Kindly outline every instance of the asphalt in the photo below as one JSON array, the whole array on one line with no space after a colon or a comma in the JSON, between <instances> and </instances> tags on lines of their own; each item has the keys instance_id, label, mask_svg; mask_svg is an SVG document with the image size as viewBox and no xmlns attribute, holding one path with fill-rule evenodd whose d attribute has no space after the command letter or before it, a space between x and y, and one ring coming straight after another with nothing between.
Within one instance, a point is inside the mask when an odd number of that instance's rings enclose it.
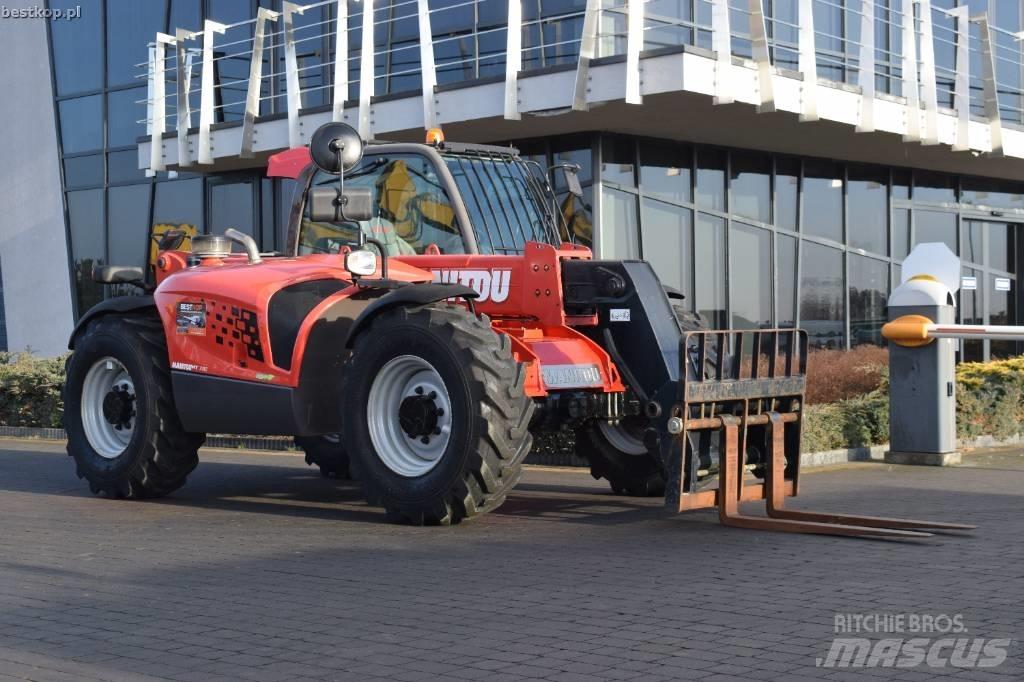
<instances>
[{"instance_id":1,"label":"asphalt","mask_svg":"<svg viewBox=\"0 0 1024 682\"><path fill-rule=\"evenodd\" d=\"M1024 452L1010 449L967 456L964 467L946 469L860 464L805 475L795 506L854 513L941 519L977 524L977 531L902 542L724 529L712 511L666 514L658 500L618 497L580 471L531 468L503 507L487 515L452 528L413 528L386 524L382 511L364 505L357 484L323 479L297 456L208 450L186 486L171 497L149 503L94 497L75 474L61 444L0 439L0 680L145 680L489 680L864 679L883 677L921 681L953 676L976 680L1024 680ZM873 648L881 640L925 638L926 648L945 637L985 640L994 656L950 657L955 643L923 663L903 658L887 668L884 655L854 667L828 666L828 654L836 637L865 637ZM936 624L927 632L888 627L888 633L837 633L837 622L864 615ZM943 632L944 618L959 617L966 633Z\"/></svg>"}]
</instances>

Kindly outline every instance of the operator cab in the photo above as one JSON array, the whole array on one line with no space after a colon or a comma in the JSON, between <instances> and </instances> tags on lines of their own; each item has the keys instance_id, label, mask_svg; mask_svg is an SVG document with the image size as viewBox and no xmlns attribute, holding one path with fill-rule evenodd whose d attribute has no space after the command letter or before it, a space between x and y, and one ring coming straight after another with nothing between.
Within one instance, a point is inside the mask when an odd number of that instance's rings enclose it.
<instances>
[{"instance_id":1,"label":"operator cab","mask_svg":"<svg viewBox=\"0 0 1024 682\"><path fill-rule=\"evenodd\" d=\"M360 162L345 174L345 188L363 188L371 192L371 219L363 221L313 221L307 197L311 189L337 184L337 176L311 166L300 175L290 239L295 254L335 253L345 246L355 248L361 236L379 241L388 256L471 253L509 255L521 253L529 240L557 245L564 241L562 219L542 166L522 159L515 148L445 143L435 136L432 144L368 143Z\"/></svg>"}]
</instances>

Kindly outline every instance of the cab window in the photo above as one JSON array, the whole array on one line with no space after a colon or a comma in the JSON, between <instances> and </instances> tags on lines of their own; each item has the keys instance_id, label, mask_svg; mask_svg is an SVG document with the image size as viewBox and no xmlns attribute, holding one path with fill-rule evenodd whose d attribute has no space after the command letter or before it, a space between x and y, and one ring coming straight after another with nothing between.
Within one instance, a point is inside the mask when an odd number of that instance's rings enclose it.
<instances>
[{"instance_id":1,"label":"cab window","mask_svg":"<svg viewBox=\"0 0 1024 682\"><path fill-rule=\"evenodd\" d=\"M344 246L355 246L359 232L384 244L388 256L422 254L433 244L444 254L465 253L465 247L452 203L429 158L416 154L378 154L365 156L345 177L345 187L370 187L373 193L374 216L370 221L338 223L310 221L308 204L304 211L299 241L299 254L334 253ZM337 177L318 170L312 181L312 186L336 185Z\"/></svg>"}]
</instances>

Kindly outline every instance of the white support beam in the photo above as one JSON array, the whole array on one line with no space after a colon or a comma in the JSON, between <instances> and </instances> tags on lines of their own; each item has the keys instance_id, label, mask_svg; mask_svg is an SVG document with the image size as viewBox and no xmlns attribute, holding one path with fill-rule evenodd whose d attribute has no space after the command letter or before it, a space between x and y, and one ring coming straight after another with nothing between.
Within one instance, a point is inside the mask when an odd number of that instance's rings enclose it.
<instances>
[{"instance_id":1,"label":"white support beam","mask_svg":"<svg viewBox=\"0 0 1024 682\"><path fill-rule=\"evenodd\" d=\"M165 49L168 44L173 45L176 41L175 37L158 32L151 53L151 60L149 77L152 89L152 109L150 117L151 123L150 129L151 139L150 160L149 171L155 172L165 170L166 166L164 161L162 136L166 130L166 83L165 74L166 70Z\"/></svg>"},{"instance_id":2,"label":"white support beam","mask_svg":"<svg viewBox=\"0 0 1024 682\"><path fill-rule=\"evenodd\" d=\"M921 78L925 111L925 130L921 141L923 145L935 145L939 143L938 124L937 83L936 77L931 0L918 0L920 12Z\"/></svg>"},{"instance_id":3,"label":"white support beam","mask_svg":"<svg viewBox=\"0 0 1024 682\"><path fill-rule=\"evenodd\" d=\"M987 13L981 13L972 19L979 24L981 43L981 57L985 115L988 121L990 134L990 152L992 156L1000 157L1004 156L1001 116L996 78L995 52Z\"/></svg>"},{"instance_id":4,"label":"white support beam","mask_svg":"<svg viewBox=\"0 0 1024 682\"><path fill-rule=\"evenodd\" d=\"M424 128L429 130L438 126L437 108L435 98L436 75L433 46L433 40L428 0L418 0L419 18L419 46L421 70L422 102L424 117Z\"/></svg>"},{"instance_id":5,"label":"white support beam","mask_svg":"<svg viewBox=\"0 0 1024 682\"><path fill-rule=\"evenodd\" d=\"M186 43L194 37L192 33L183 29L176 29L175 35L176 41L176 124L178 155L178 167L189 167L192 163L192 156L188 138L188 131L191 126L191 106L190 97L192 72L194 52L187 49Z\"/></svg>"},{"instance_id":6,"label":"white support beam","mask_svg":"<svg viewBox=\"0 0 1024 682\"><path fill-rule=\"evenodd\" d=\"M640 54L642 50L644 41L644 0L627 0L627 50L625 88L625 102L631 104L642 104Z\"/></svg>"},{"instance_id":7,"label":"white support beam","mask_svg":"<svg viewBox=\"0 0 1024 682\"><path fill-rule=\"evenodd\" d=\"M299 117L299 113L302 108L302 101L294 34L294 14L303 14L306 8L286 0L282 5L282 18L284 37L286 92L289 147L295 148L303 145Z\"/></svg>"},{"instance_id":8,"label":"white support beam","mask_svg":"<svg viewBox=\"0 0 1024 682\"><path fill-rule=\"evenodd\" d=\"M202 63L199 136L197 160L199 164L213 164L211 130L214 119L214 76L213 51L214 33L223 34L226 30L226 25L210 20L204 21Z\"/></svg>"},{"instance_id":9,"label":"white support beam","mask_svg":"<svg viewBox=\"0 0 1024 682\"><path fill-rule=\"evenodd\" d=\"M799 44L798 67L802 77L800 121L807 122L819 120L817 101L817 94L818 90L816 60L813 9L813 0L799 0L799 13L798 18L799 30Z\"/></svg>"},{"instance_id":10,"label":"white support beam","mask_svg":"<svg viewBox=\"0 0 1024 682\"><path fill-rule=\"evenodd\" d=\"M735 102L732 80L731 32L728 0L711 0L712 8L712 48L716 54L716 67L713 104L726 104Z\"/></svg>"},{"instance_id":11,"label":"white support beam","mask_svg":"<svg viewBox=\"0 0 1024 682\"><path fill-rule=\"evenodd\" d=\"M956 73L954 90L955 106L957 113L957 124L956 139L952 146L952 151L969 151L970 97L969 33L969 8L966 4L944 12L956 20L956 48L955 67Z\"/></svg>"},{"instance_id":12,"label":"white support beam","mask_svg":"<svg viewBox=\"0 0 1024 682\"><path fill-rule=\"evenodd\" d=\"M906 132L903 137L904 142L917 142L921 140L920 112L920 91L919 87L917 49L914 7L916 0L903 0L902 9L903 18L902 45L902 61L901 70L903 82L903 96L906 102Z\"/></svg>"},{"instance_id":13,"label":"white support beam","mask_svg":"<svg viewBox=\"0 0 1024 682\"><path fill-rule=\"evenodd\" d=\"M862 0L861 23L861 40L859 58L858 84L861 90L861 104L859 122L855 129L858 132L871 132L875 131L874 114L875 92L875 32L874 9L875 0Z\"/></svg>"},{"instance_id":14,"label":"white support beam","mask_svg":"<svg viewBox=\"0 0 1024 682\"><path fill-rule=\"evenodd\" d=\"M259 114L264 46L267 21L276 21L281 14L265 8L258 8L254 31L253 46L250 63L246 101L239 153L240 158L253 158L253 147L255 119Z\"/></svg>"},{"instance_id":15,"label":"white support beam","mask_svg":"<svg viewBox=\"0 0 1024 682\"><path fill-rule=\"evenodd\" d=\"M357 128L360 135L364 140L372 138L373 123L371 113L371 100L375 92L374 19L373 0L363 0L362 34L360 60L360 90Z\"/></svg>"},{"instance_id":16,"label":"white support beam","mask_svg":"<svg viewBox=\"0 0 1024 682\"><path fill-rule=\"evenodd\" d=\"M522 67L522 15L521 0L508 0L508 23L506 49L506 63L504 97L504 118L508 120L520 120L518 89L518 77Z\"/></svg>"},{"instance_id":17,"label":"white support beam","mask_svg":"<svg viewBox=\"0 0 1024 682\"><path fill-rule=\"evenodd\" d=\"M758 75L758 103L757 112L762 113L776 111L774 83L774 77L764 15L762 0L749 0L749 25L752 48L752 57L757 65Z\"/></svg>"},{"instance_id":18,"label":"white support beam","mask_svg":"<svg viewBox=\"0 0 1024 682\"><path fill-rule=\"evenodd\" d=\"M348 7L347 0L337 0L336 11L334 68L333 73L333 98L332 121L342 121L344 117L344 109L348 96L348 53L349 49L348 36Z\"/></svg>"},{"instance_id":19,"label":"white support beam","mask_svg":"<svg viewBox=\"0 0 1024 682\"><path fill-rule=\"evenodd\" d=\"M598 25L599 0L587 0L581 34L579 54L575 79L572 109L578 111L585 111L589 109L587 94L589 90L589 69L591 60L595 59Z\"/></svg>"}]
</instances>

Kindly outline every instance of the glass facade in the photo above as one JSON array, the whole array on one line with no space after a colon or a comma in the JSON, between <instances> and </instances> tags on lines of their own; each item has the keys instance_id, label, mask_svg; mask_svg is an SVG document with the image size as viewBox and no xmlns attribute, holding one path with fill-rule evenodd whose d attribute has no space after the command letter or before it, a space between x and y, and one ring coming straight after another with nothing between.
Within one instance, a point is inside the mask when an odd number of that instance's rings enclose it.
<instances>
[{"instance_id":1,"label":"glass facade","mask_svg":"<svg viewBox=\"0 0 1024 682\"><path fill-rule=\"evenodd\" d=\"M153 238L171 227L193 233L234 227L256 236L264 250L273 250L281 244L283 206L291 201L291 181L262 179L262 168L226 174L162 174L157 178L147 177L138 167L136 140L146 132L145 113L146 86L140 86L138 65L148 60L147 44L157 31L173 33L175 26L199 26L204 15L224 21L254 17L257 3L246 0L227 2L187 0L49 0L50 8L81 5L81 19L71 22L49 22L58 129L74 285L74 303L77 316L107 296L119 294L121 290L96 284L91 279L92 268L99 264L142 265L151 259ZM217 61L223 75L242 64L247 75L248 57L231 58L230 54ZM230 120L231 108L219 109L218 120Z\"/></svg>"},{"instance_id":2,"label":"glass facade","mask_svg":"<svg viewBox=\"0 0 1024 682\"><path fill-rule=\"evenodd\" d=\"M715 327L750 328L797 325L807 330L813 347L848 348L865 343L880 344L888 294L900 276L900 263L918 242L944 242L963 259L965 283L958 315L966 322L1014 324L1021 318L1015 268L1020 259L1018 230L1024 223L1024 185L935 173L603 134L594 137L601 200L596 246L601 257L649 259L665 283L683 292L692 308ZM1021 350L1016 342L966 343L961 351L964 359L1007 356Z\"/></svg>"}]
</instances>

